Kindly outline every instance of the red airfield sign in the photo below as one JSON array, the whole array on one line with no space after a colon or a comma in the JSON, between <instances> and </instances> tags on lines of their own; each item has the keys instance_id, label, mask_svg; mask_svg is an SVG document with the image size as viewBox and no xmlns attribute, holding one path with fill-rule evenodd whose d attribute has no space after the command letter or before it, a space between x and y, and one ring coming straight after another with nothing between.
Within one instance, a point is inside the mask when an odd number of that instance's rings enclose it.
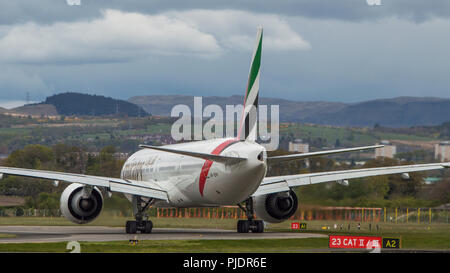
<instances>
[{"instance_id":1,"label":"red airfield sign","mask_svg":"<svg viewBox=\"0 0 450 273\"><path fill-rule=\"evenodd\" d=\"M336 235L329 235L329 248L366 248L364 249L381 248L382 246L382 237L370 236L358 236Z\"/></svg>"}]
</instances>

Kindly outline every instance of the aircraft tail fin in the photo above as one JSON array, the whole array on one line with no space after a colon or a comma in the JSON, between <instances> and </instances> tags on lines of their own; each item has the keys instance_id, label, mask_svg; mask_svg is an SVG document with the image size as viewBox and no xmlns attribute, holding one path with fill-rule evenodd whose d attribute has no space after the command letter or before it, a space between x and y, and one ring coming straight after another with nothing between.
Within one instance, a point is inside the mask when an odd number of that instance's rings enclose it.
<instances>
[{"instance_id":1,"label":"aircraft tail fin","mask_svg":"<svg viewBox=\"0 0 450 273\"><path fill-rule=\"evenodd\" d=\"M249 73L247 86L245 95L244 100L244 108L243 113L240 124L238 134L238 139L245 140L256 141L257 133L257 114L258 100L259 88L260 70L261 58L262 46L263 28L258 26L256 44L253 54Z\"/></svg>"}]
</instances>

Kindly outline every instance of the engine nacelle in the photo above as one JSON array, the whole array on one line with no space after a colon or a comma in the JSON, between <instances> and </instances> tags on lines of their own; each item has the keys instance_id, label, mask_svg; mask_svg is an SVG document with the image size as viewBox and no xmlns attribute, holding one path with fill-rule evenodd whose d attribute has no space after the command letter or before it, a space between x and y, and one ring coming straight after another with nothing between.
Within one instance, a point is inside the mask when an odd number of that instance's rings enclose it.
<instances>
[{"instance_id":1,"label":"engine nacelle","mask_svg":"<svg viewBox=\"0 0 450 273\"><path fill-rule=\"evenodd\" d=\"M296 211L298 207L298 200L296 194L292 191L280 193L276 193L254 197L254 202L255 214L261 219L267 222L274 223L279 223L284 221L291 217Z\"/></svg>"},{"instance_id":2,"label":"engine nacelle","mask_svg":"<svg viewBox=\"0 0 450 273\"><path fill-rule=\"evenodd\" d=\"M88 223L94 220L100 213L102 209L103 205L103 198L101 193L98 188L95 187L90 189L83 185L75 183L72 183L64 190L61 196L60 203L60 208L63 215L69 220L75 223L82 224Z\"/></svg>"}]
</instances>

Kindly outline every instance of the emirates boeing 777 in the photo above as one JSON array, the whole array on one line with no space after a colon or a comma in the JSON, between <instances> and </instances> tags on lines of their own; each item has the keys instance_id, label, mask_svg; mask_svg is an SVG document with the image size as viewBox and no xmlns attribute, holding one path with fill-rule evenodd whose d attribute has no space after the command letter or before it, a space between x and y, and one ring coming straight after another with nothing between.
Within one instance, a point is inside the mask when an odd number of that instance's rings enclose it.
<instances>
[{"instance_id":1,"label":"emirates boeing 777","mask_svg":"<svg viewBox=\"0 0 450 273\"><path fill-rule=\"evenodd\" d=\"M245 95L243 113L237 137L216 139L162 146L139 145L142 149L130 156L126 161L121 172L121 178L106 177L18 168L0 167L0 179L8 175L38 178L70 183L62 193L60 201L61 212L67 219L79 224L91 222L100 214L103 206L102 188L109 193L116 192L123 193L130 201L134 212L135 220L126 222L126 233L151 233L153 225L145 216L145 212L148 207L216 207L228 205L237 205L246 212L247 220L238 220L237 231L241 233L255 232L259 233L264 231L264 221L271 223L278 223L286 220L294 214L298 207L298 199L292 188L313 184L333 181L343 185L348 185L348 179L391 174L402 174L412 172L448 168L450 163L439 163L360 169L266 177L267 169L270 164L346 152L376 148L381 146L371 146L268 157L265 148L256 142L256 121L251 118L250 112L258 106L259 83L263 32L262 28L258 28L256 44L253 54Z\"/></svg>"}]
</instances>

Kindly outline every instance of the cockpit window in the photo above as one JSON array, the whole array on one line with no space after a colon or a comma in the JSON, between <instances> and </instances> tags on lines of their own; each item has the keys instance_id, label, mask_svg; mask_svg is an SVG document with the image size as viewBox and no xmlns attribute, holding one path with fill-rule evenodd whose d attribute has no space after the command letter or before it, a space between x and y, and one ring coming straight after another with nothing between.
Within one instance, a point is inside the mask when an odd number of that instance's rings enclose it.
<instances>
[{"instance_id":1,"label":"cockpit window","mask_svg":"<svg viewBox=\"0 0 450 273\"><path fill-rule=\"evenodd\" d=\"M258 160L263 161L264 161L264 159L263 152L260 152L257 157Z\"/></svg>"}]
</instances>

